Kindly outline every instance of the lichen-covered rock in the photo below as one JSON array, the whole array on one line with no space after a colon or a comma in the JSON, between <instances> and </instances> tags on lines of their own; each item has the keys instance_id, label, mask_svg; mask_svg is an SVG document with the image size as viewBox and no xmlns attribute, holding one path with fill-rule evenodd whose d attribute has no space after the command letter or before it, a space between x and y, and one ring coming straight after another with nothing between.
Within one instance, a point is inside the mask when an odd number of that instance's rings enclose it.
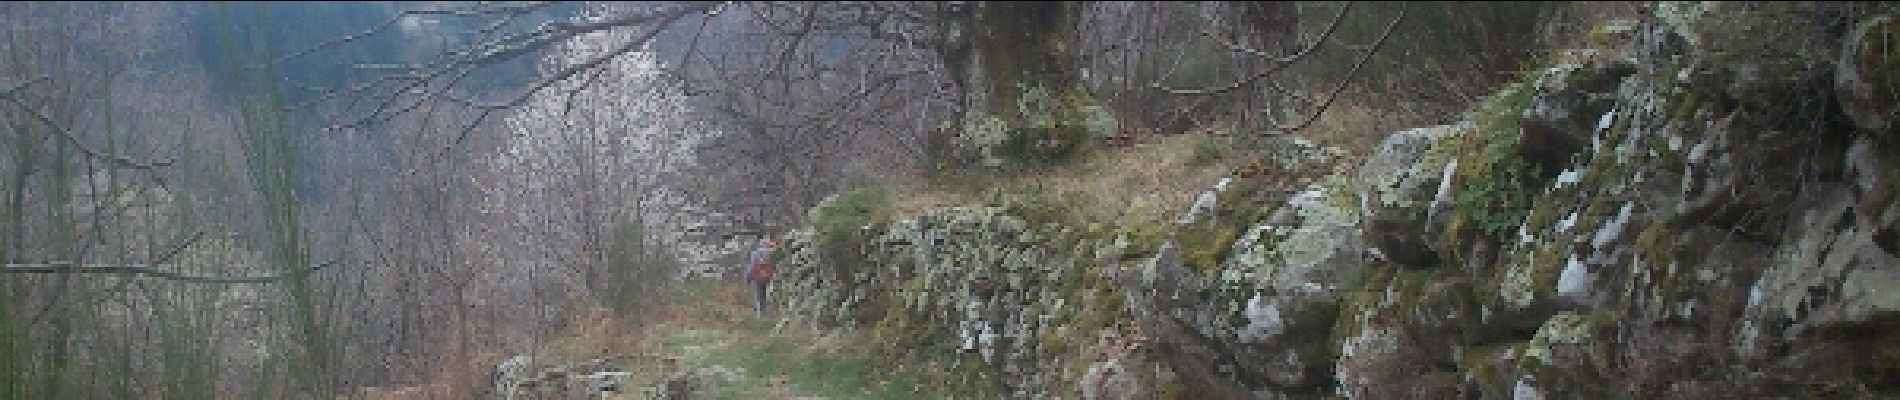
<instances>
[{"instance_id":1,"label":"lichen-covered rock","mask_svg":"<svg viewBox=\"0 0 1900 400\"><path fill-rule=\"evenodd\" d=\"M1212 188L1199 195L1186 213L1176 220L1176 224L1181 225L1193 224L1202 220L1215 211L1218 204L1219 196L1226 191L1233 181L1231 177L1222 179Z\"/></svg>"},{"instance_id":2,"label":"lichen-covered rock","mask_svg":"<svg viewBox=\"0 0 1900 400\"><path fill-rule=\"evenodd\" d=\"M1841 373L1849 368L1815 361L1847 342L1833 340L1800 344L1823 353L1765 361L1809 327L1829 332L1890 330L1893 303L1871 288L1900 286L1882 266L1897 265L1876 234L1889 226L1883 210L1893 208L1892 165L1880 144L1825 125L1789 123L1785 96L1813 96L1810 75L1795 74L1789 79L1737 72L1803 68L1818 59L1789 49L1793 59L1736 63L1708 52L1713 40L1725 48L1739 45L1734 27L1713 27L1700 15L1753 24L1784 18L1752 15L1756 7L1701 9L1674 17L1688 44L1672 55L1671 35L1654 35L1654 27L1636 27L1637 68L1604 75L1612 78L1584 85L1563 75L1581 70L1576 63L1547 70L1529 85L1534 94L1523 104L1495 100L1474 116L1474 133L1441 142L1433 151L1451 153L1459 162L1447 184L1457 198L1441 255L1475 280L1481 322L1461 326L1462 339L1416 333L1430 318L1405 314L1354 329L1365 332L1399 332L1396 337L1455 346L1489 361L1458 362L1471 391L1493 396L1618 397L1601 389L1604 379L1649 382L1656 378L1599 376L1601 354L1717 344L1757 361ZM1530 138L1549 135L1568 125L1576 156L1546 157L1542 165L1556 167L1544 177L1507 177L1511 157L1542 157ZM1384 393L1367 374L1406 369L1381 362L1376 351L1343 358L1337 370L1345 393ZM1670 396L1741 392L1751 378L1731 374L1738 367L1705 373L1722 376L1662 390L1636 386L1636 393ZM1649 365L1675 367L1718 362L1689 350L1690 354L1655 353ZM1566 340L1580 317L1593 332L1619 335L1621 342ZM1566 359L1556 342L1589 343L1586 354ZM1472 223L1511 226L1515 232L1468 232ZM1519 107L1529 110L1515 121L1490 115ZM1378 341L1354 340L1355 350L1378 349ZM1589 123L1552 124L1574 113ZM1516 153L1498 153L1497 147L1513 143ZM1749 285L1784 289L1759 289L1751 302ZM1596 102L1556 101L1567 95ZM1379 218L1368 212L1367 227Z\"/></svg>"},{"instance_id":3,"label":"lichen-covered rock","mask_svg":"<svg viewBox=\"0 0 1900 400\"><path fill-rule=\"evenodd\" d=\"M1219 337L1209 337L1195 328L1205 310L1199 296L1202 281L1197 275L1181 266L1173 243L1164 244L1156 256L1144 263L1140 269L1122 274L1129 314L1142 330L1151 337L1155 354L1160 361L1173 367L1181 382L1203 397L1220 397L1231 398L1245 393L1245 387L1223 376L1218 368L1222 366L1232 367L1234 361L1217 341Z\"/></svg>"},{"instance_id":4,"label":"lichen-covered rock","mask_svg":"<svg viewBox=\"0 0 1900 400\"><path fill-rule=\"evenodd\" d=\"M1342 393L1346 398L1373 398L1396 395L1385 390L1389 381L1408 377L1417 364L1412 364L1399 354L1401 350L1400 335L1395 329L1366 325L1358 332L1342 341L1337 371Z\"/></svg>"},{"instance_id":5,"label":"lichen-covered rock","mask_svg":"<svg viewBox=\"0 0 1900 400\"><path fill-rule=\"evenodd\" d=\"M624 360L616 356L572 363L554 363L550 365L528 356L514 356L497 365L491 377L491 394L497 398L510 399L594 398L640 393L627 386L632 375L621 365ZM681 396L671 396L666 398L693 398Z\"/></svg>"},{"instance_id":6,"label":"lichen-covered rock","mask_svg":"<svg viewBox=\"0 0 1900 400\"><path fill-rule=\"evenodd\" d=\"M1533 83L1529 106L1524 110L1521 122L1523 137L1518 141L1519 151L1532 165L1554 172L1570 163L1570 158L1589 147L1595 131L1607 129L1609 118L1607 114L1614 103L1613 93L1624 78L1637 72L1634 60L1614 53L1586 50L1577 50L1565 53L1557 65L1543 70Z\"/></svg>"},{"instance_id":7,"label":"lichen-covered rock","mask_svg":"<svg viewBox=\"0 0 1900 400\"><path fill-rule=\"evenodd\" d=\"M1696 27L1702 18L1717 2L1711 1L1659 1L1655 6L1654 16L1666 27L1671 31L1684 37L1692 45L1701 44L1701 38Z\"/></svg>"},{"instance_id":8,"label":"lichen-covered rock","mask_svg":"<svg viewBox=\"0 0 1900 400\"><path fill-rule=\"evenodd\" d=\"M490 391L504 398L511 396L518 392L524 381L528 380L531 372L536 368L533 358L519 355L510 358L498 364L491 376Z\"/></svg>"},{"instance_id":9,"label":"lichen-covered rock","mask_svg":"<svg viewBox=\"0 0 1900 400\"><path fill-rule=\"evenodd\" d=\"M1323 292L1333 290L1355 279L1362 273L1365 262L1365 249L1360 232L1360 208L1354 193L1342 183L1343 179L1315 184L1294 195L1267 222L1256 226L1236 242L1232 265L1223 267L1223 271L1238 271L1253 278L1264 289L1283 294Z\"/></svg>"},{"instance_id":10,"label":"lichen-covered rock","mask_svg":"<svg viewBox=\"0 0 1900 400\"><path fill-rule=\"evenodd\" d=\"M1478 316L1467 285L1433 282L1432 271L1399 271L1357 293L1348 305L1341 310L1336 330L1337 359L1333 367L1337 376L1339 394L1349 398L1439 398L1456 397L1463 379L1457 370L1446 366L1456 365L1458 346L1464 342L1464 333L1473 330Z\"/></svg>"},{"instance_id":11,"label":"lichen-covered rock","mask_svg":"<svg viewBox=\"0 0 1900 400\"><path fill-rule=\"evenodd\" d=\"M1231 372L1235 379L1251 388L1266 387L1278 392L1309 392L1329 381L1333 350L1328 342L1342 287L1358 284L1365 264L1365 250L1360 235L1358 198L1347 177L1341 174L1310 185L1273 208L1272 214L1250 228L1233 243L1229 256L1188 293L1192 297L1167 315L1222 356L1201 361ZM1139 309L1131 307L1131 315L1142 316Z\"/></svg>"},{"instance_id":12,"label":"lichen-covered rock","mask_svg":"<svg viewBox=\"0 0 1900 400\"><path fill-rule=\"evenodd\" d=\"M1518 367L1521 372L1535 377L1547 394L1562 394L1557 397L1589 397L1593 394L1600 394L1600 378L1593 363L1601 361L1598 346L1606 329L1587 315L1565 312L1553 316L1536 332L1531 341L1522 346L1522 362Z\"/></svg>"},{"instance_id":13,"label":"lichen-covered rock","mask_svg":"<svg viewBox=\"0 0 1900 400\"><path fill-rule=\"evenodd\" d=\"M864 246L863 262L842 279L826 272L830 261L814 249L811 234L801 231L788 235L774 295L790 312L784 322L830 327L863 327L901 348L954 354L990 367L1012 391L1023 393L1057 393L1078 387L1085 365L1039 364L1040 360L1061 360L1060 355L1079 353L1093 333L1124 319L1119 285L1111 279L1115 270L1097 264L1093 250L1115 247L1058 224L1034 224L999 207L952 207L925 211L918 215L894 221Z\"/></svg>"},{"instance_id":14,"label":"lichen-covered rock","mask_svg":"<svg viewBox=\"0 0 1900 400\"><path fill-rule=\"evenodd\" d=\"M1846 188L1835 186L1814 191L1801 204L1799 219L1791 226L1783 246L1777 250L1772 265L1756 285L1750 299L1751 314L1769 321L1789 321L1798 330L1803 328L1849 325L1900 315L1900 294L1891 289L1900 287L1900 258L1875 243L1874 233L1879 227L1877 218L1856 207L1859 203Z\"/></svg>"},{"instance_id":15,"label":"lichen-covered rock","mask_svg":"<svg viewBox=\"0 0 1900 400\"><path fill-rule=\"evenodd\" d=\"M1900 51L1895 50L1900 44L1900 20L1890 16L1878 16L1859 23L1845 38L1840 59L1836 64L1835 88L1842 110L1861 131L1871 135L1882 136L1891 141L1900 143L1894 136L1900 129L1900 94L1892 89L1900 85Z\"/></svg>"},{"instance_id":16,"label":"lichen-covered rock","mask_svg":"<svg viewBox=\"0 0 1900 400\"><path fill-rule=\"evenodd\" d=\"M1129 312L1153 337L1161 357L1175 367L1184 382L1217 397L1236 397L1250 388L1265 386L1281 391L1312 391L1330 378L1330 348L1327 340L1338 301L1330 288L1340 285L1364 258L1356 240L1340 238L1358 235L1352 221L1357 211L1343 205L1350 198L1335 182L1325 185L1315 184L1290 200L1232 244L1234 254L1205 277L1180 265L1173 242L1165 244L1157 255L1143 264L1128 287Z\"/></svg>"},{"instance_id":17,"label":"lichen-covered rock","mask_svg":"<svg viewBox=\"0 0 1900 400\"><path fill-rule=\"evenodd\" d=\"M1362 187L1360 193L1364 218L1364 234L1375 257L1408 267L1431 267L1439 263L1438 255L1431 247L1434 241L1427 238L1443 231L1443 209L1448 206L1451 188L1445 177L1456 171L1456 160L1445 157L1427 157L1430 148L1445 137L1458 134L1471 128L1463 125L1446 125L1398 132L1389 136L1355 173Z\"/></svg>"},{"instance_id":18,"label":"lichen-covered rock","mask_svg":"<svg viewBox=\"0 0 1900 400\"><path fill-rule=\"evenodd\" d=\"M1135 377L1135 372L1130 370L1118 358L1092 363L1083 374L1081 388L1081 397L1085 399L1126 400L1153 398L1157 394L1142 386L1142 382Z\"/></svg>"}]
</instances>

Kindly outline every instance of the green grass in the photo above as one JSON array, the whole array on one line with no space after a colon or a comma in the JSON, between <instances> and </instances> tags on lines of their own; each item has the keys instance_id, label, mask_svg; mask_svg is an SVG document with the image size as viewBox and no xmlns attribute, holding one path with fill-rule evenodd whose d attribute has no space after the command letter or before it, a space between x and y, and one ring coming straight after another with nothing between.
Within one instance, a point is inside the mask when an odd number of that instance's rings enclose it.
<instances>
[{"instance_id":1,"label":"green grass","mask_svg":"<svg viewBox=\"0 0 1900 400\"><path fill-rule=\"evenodd\" d=\"M844 341L838 350L809 345L810 339L769 334L755 329L726 330L718 329L685 329L663 338L658 342L663 350L689 359L689 365L700 367L719 366L744 370L736 380L713 379L714 396L721 399L749 399L775 396L774 383L782 380L785 391L798 396L819 396L829 398L872 399L945 398L937 389L922 386L923 379L916 368L907 368L876 356L869 348L854 345L862 341Z\"/></svg>"}]
</instances>

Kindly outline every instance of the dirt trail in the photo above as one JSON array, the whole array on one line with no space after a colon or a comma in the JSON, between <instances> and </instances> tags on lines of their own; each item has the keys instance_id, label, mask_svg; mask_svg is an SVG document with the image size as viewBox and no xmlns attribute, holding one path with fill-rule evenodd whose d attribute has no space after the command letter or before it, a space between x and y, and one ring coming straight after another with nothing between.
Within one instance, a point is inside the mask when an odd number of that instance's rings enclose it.
<instances>
[{"instance_id":1,"label":"dirt trail","mask_svg":"<svg viewBox=\"0 0 1900 400\"><path fill-rule=\"evenodd\" d=\"M904 367L881 356L862 334L850 331L817 332L796 328L778 328L777 314L761 319L754 314L745 286L725 279L684 282L663 300L641 307L639 312L624 317L604 308L587 311L539 352L536 370L522 373L532 382L559 375L563 389L536 389L535 398L580 398L600 387L611 385L614 393L606 398L781 399L804 398L914 398L925 393L933 380L915 372L934 369L924 365ZM588 381L575 385L573 376L593 373L613 373L614 383ZM551 371L583 371L547 374Z\"/></svg>"}]
</instances>

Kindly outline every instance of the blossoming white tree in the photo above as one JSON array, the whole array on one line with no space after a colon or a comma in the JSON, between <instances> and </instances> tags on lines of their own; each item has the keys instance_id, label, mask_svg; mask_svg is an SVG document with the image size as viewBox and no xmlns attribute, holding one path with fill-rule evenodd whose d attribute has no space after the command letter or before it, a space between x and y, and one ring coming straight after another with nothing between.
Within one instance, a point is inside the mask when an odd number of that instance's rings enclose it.
<instances>
[{"instance_id":1,"label":"blossoming white tree","mask_svg":"<svg viewBox=\"0 0 1900 400\"><path fill-rule=\"evenodd\" d=\"M630 239L674 251L673 257L707 266L720 251L686 240L687 227L707 216L688 213L706 208L692 206L683 178L686 171L697 166L696 148L723 133L689 116L686 97L663 76L660 63L652 53L641 51L617 58L583 79L569 80L536 94L505 119L506 144L484 164L494 172L492 181L480 182L485 198L484 213L508 213L495 220L504 222L505 242L517 247L498 252L515 266L560 266L562 284L602 292L611 281L602 275L610 248L616 244L615 230L631 224L653 234ZM594 59L633 38L631 33L603 31L580 36L549 56L543 65L547 71L559 71L568 66ZM547 269L519 268L500 272L502 281L530 280Z\"/></svg>"}]
</instances>

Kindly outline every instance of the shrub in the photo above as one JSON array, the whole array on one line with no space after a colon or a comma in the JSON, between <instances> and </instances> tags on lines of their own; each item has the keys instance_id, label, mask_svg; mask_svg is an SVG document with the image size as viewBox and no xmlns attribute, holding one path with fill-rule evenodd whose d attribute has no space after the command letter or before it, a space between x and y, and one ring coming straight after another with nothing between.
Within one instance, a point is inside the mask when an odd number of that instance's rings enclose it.
<instances>
[{"instance_id":1,"label":"shrub","mask_svg":"<svg viewBox=\"0 0 1900 400\"><path fill-rule=\"evenodd\" d=\"M821 256L840 282L848 282L847 277L853 266L867 261L861 246L881 233L883 227L892 217L892 202L888 190L879 185L870 185L842 192L823 201L812 210L810 221Z\"/></svg>"},{"instance_id":2,"label":"shrub","mask_svg":"<svg viewBox=\"0 0 1900 400\"><path fill-rule=\"evenodd\" d=\"M1076 159L1087 151L1101 135L1116 130L1119 126L1113 115L1082 87L1075 87L1067 90L1056 92L1043 88L1032 88L1021 92L1016 107L1021 119L1019 126L1007 127L992 151L1004 166L1019 172L1037 167L1062 164Z\"/></svg>"},{"instance_id":3,"label":"shrub","mask_svg":"<svg viewBox=\"0 0 1900 400\"><path fill-rule=\"evenodd\" d=\"M592 285L606 306L623 316L637 316L655 300L675 297L665 294L655 295L655 291L670 289L673 285L665 285L680 268L679 261L662 246L650 243L640 223L620 223L614 227L611 238L606 247L606 263L602 272L597 275L603 281Z\"/></svg>"}]
</instances>

